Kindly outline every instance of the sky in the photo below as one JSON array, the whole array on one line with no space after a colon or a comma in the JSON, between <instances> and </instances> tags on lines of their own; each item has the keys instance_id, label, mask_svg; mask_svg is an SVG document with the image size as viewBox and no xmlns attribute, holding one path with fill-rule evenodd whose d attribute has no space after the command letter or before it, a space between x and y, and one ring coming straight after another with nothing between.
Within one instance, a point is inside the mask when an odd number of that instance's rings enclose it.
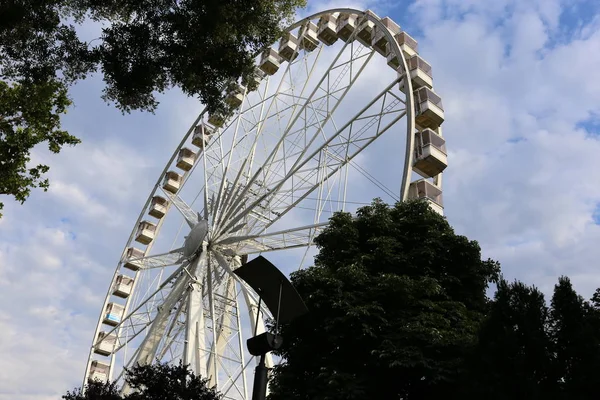
<instances>
[{"instance_id":1,"label":"sky","mask_svg":"<svg viewBox=\"0 0 600 400\"><path fill-rule=\"evenodd\" d=\"M599 287L600 233L600 17L600 3L593 0L417 0L412 2L360 1L311 2L301 16L333 7L370 8L382 17L389 15L418 41L420 53L433 67L435 89L443 98L446 120L443 126L448 148L449 167L444 175L445 216L457 232L479 242L483 256L500 261L505 278L523 280L549 294L560 275L568 275L579 293L588 298ZM84 142L55 156L36 148L33 158L50 165L51 189L46 193L35 191L23 206L5 198L4 216L0 224L0 399L31 400L55 399L80 384L97 318L118 258L150 190L172 152L203 106L197 100L184 97L176 88L160 96L160 106L155 114L134 113L125 116L101 100L102 81L97 76L79 83L72 92L75 105L64 118L64 126ZM366 158L365 164L376 169L377 165Z\"/></svg>"}]
</instances>

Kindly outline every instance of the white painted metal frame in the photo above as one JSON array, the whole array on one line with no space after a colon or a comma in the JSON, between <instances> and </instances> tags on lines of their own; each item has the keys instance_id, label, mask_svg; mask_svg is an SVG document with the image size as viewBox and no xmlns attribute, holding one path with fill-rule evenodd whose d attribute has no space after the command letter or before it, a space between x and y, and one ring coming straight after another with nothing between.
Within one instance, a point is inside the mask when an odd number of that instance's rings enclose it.
<instances>
[{"instance_id":1,"label":"white painted metal frame","mask_svg":"<svg viewBox=\"0 0 600 400\"><path fill-rule=\"evenodd\" d=\"M208 220L209 230L201 252L186 255L184 247L173 247L168 251L152 255L153 241L144 249L144 257L127 261L139 267L134 276L133 293L125 300L125 313L121 323L106 333L117 336L110 359L109 379L122 380L123 367L151 362L156 358L169 361L181 359L199 373L210 378L227 399L249 399L248 382L252 359L245 352L246 331L263 333L269 313L263 306L259 311L257 295L231 271L240 265L240 256L310 246L314 237L326 227L326 210L344 210L348 184L348 169L353 159L384 133L404 119L406 140L400 199L406 199L412 172L415 127L412 83L406 73L407 63L393 33L386 28L375 14L349 9L335 9L313 15L298 22L287 29L301 37L308 24L327 14L350 14L356 17L357 27L330 62L326 61L327 46L321 43L312 51L294 55L280 67L280 79L267 78L255 93L243 93L242 102L235 115L219 128L214 128L208 142L199 150L194 165L181 173L184 181L176 195L161 188L162 177L174 166L180 150L189 142L196 126L207 119L205 111L199 115L168 162L142 210L134 227L143 219L157 191L168 200L167 213L156 224L156 237L161 231L172 204L188 228L192 229L202 220ZM364 107L342 120L336 113L377 52L353 39L365 24L375 27L379 40L384 36L389 44L389 53L395 53L401 62L396 76L376 95L364 102ZM312 200L313 224L270 231L304 203ZM189 205L181 195L189 183L198 185L198 174L202 187ZM85 373L88 377L98 334L103 327L101 314L98 321ZM125 251L112 279L123 272ZM197 198L202 199L202 208L196 211L193 205ZM101 310L113 299L109 290ZM134 240L135 228L124 248L130 247ZM434 178L434 184L441 188L441 174ZM249 326L245 328L243 318L247 318ZM269 356L268 365L274 365Z\"/></svg>"}]
</instances>

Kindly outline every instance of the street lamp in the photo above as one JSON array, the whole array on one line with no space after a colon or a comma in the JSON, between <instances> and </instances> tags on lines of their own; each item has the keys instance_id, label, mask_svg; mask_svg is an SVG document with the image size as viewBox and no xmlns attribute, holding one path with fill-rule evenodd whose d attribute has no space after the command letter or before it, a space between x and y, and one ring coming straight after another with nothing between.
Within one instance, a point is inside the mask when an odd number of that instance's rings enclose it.
<instances>
[{"instance_id":1,"label":"street lamp","mask_svg":"<svg viewBox=\"0 0 600 400\"><path fill-rule=\"evenodd\" d=\"M255 370L255 374L252 400L265 400L268 377L268 369L265 364L265 357L268 352L279 349L283 342L283 338L277 334L277 329L280 322L287 323L308 312L307 308L302 299L290 282L280 270L263 256L259 256L233 271L237 275L256 291L259 296L258 308L254 336L247 340L248 351L254 356L260 356L260 360ZM256 330L258 326L258 320L260 313L260 306L263 301L275 318L276 324L275 334L268 332L256 335Z\"/></svg>"}]
</instances>

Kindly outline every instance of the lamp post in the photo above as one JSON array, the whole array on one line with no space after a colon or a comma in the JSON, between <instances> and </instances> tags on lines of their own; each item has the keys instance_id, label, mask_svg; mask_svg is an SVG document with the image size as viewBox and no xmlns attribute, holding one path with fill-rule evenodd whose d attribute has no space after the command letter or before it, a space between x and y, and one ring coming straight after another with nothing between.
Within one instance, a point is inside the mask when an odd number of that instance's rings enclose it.
<instances>
[{"instance_id":1,"label":"lamp post","mask_svg":"<svg viewBox=\"0 0 600 400\"><path fill-rule=\"evenodd\" d=\"M283 338L277 334L277 329L280 322L289 322L308 312L305 304L291 283L280 270L263 256L259 256L233 271L237 275L256 291L259 296L257 319L255 327L254 337L247 340L248 351L254 356L260 356L260 360L255 370L255 374L252 400L265 400L268 378L268 369L265 363L265 357L268 352L279 349L283 342ZM263 301L275 318L276 324L275 334L266 331L256 336L260 307Z\"/></svg>"}]
</instances>

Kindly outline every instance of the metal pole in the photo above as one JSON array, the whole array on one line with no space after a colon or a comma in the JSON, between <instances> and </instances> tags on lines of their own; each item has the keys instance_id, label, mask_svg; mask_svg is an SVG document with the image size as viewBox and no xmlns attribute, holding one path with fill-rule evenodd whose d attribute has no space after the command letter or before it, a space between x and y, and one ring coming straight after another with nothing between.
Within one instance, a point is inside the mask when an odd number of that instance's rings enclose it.
<instances>
[{"instance_id":1,"label":"metal pole","mask_svg":"<svg viewBox=\"0 0 600 400\"><path fill-rule=\"evenodd\" d=\"M265 364L265 354L262 354L259 363L255 369L254 385L253 388L252 400L265 400L266 398L267 387L268 375L268 369Z\"/></svg>"}]
</instances>

